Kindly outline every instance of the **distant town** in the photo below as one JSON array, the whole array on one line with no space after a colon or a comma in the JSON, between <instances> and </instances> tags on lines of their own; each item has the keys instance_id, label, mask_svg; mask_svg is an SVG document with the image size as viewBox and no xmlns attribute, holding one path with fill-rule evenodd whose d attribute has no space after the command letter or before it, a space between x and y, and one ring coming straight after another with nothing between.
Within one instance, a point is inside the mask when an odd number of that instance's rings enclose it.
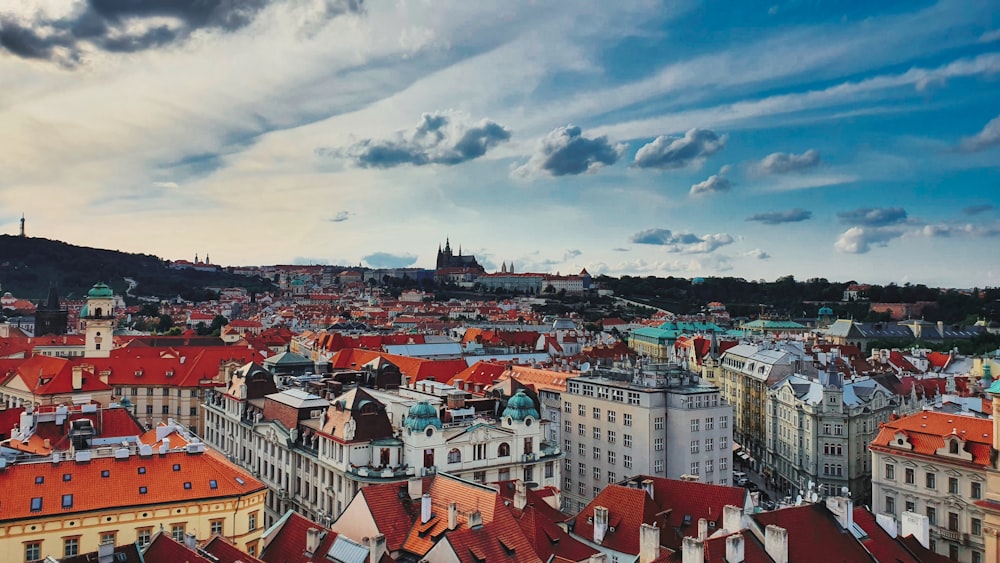
<instances>
[{"instance_id":1,"label":"distant town","mask_svg":"<svg viewBox=\"0 0 1000 563\"><path fill-rule=\"evenodd\" d=\"M444 240L433 269L379 269L296 264L226 269L234 274L268 281L272 290L202 286L206 300L149 294L136 278L94 279L85 295L63 297L57 284L39 285L28 298L0 288L0 558L4 561L413 562L573 561L580 562L995 561L1000 527L1000 431L1000 297L996 288L949 289L781 279L758 287L780 297L771 302L726 303L737 281L594 278L584 269L575 273L522 273L512 261L489 273L475 257ZM223 268L205 256L167 262L169 269L212 272Z\"/></svg>"}]
</instances>

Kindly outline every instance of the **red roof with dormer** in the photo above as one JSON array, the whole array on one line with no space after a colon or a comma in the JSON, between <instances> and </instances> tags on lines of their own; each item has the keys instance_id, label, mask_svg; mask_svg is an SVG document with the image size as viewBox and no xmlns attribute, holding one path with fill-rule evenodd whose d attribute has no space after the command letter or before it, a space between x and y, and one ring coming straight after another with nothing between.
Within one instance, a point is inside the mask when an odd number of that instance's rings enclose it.
<instances>
[{"instance_id":1,"label":"red roof with dormer","mask_svg":"<svg viewBox=\"0 0 1000 563\"><path fill-rule=\"evenodd\" d=\"M884 423L880 427L880 432L870 445L870 449L902 456L933 457L938 460L961 465L971 463L965 460L936 455L938 450L945 447L947 438L954 436L960 439L962 452L972 453L972 464L982 467L990 467L993 453L993 424L991 420L962 415L929 411L922 411L911 415ZM913 449L895 447L898 434L904 436Z\"/></svg>"}]
</instances>

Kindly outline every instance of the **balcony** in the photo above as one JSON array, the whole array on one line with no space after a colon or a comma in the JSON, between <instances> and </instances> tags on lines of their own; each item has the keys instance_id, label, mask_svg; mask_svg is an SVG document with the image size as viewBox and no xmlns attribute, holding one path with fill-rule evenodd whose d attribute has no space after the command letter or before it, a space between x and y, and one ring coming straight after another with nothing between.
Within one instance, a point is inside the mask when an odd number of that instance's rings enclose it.
<instances>
[{"instance_id":1,"label":"balcony","mask_svg":"<svg viewBox=\"0 0 1000 563\"><path fill-rule=\"evenodd\" d=\"M938 534L942 539L949 541L960 542L963 540L963 535L961 532L944 528L937 528Z\"/></svg>"},{"instance_id":2,"label":"balcony","mask_svg":"<svg viewBox=\"0 0 1000 563\"><path fill-rule=\"evenodd\" d=\"M401 481L417 474L416 468L406 465L391 467L358 466L350 465L347 472L357 480L367 482Z\"/></svg>"}]
</instances>

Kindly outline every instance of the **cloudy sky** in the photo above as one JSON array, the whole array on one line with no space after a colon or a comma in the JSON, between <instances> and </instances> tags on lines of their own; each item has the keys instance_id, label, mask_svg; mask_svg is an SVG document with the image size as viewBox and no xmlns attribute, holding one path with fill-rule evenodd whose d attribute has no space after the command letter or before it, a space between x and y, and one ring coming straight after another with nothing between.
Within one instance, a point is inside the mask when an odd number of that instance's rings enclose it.
<instances>
[{"instance_id":1,"label":"cloudy sky","mask_svg":"<svg viewBox=\"0 0 1000 563\"><path fill-rule=\"evenodd\" d=\"M956 286L1000 285L1000 17L996 2L750 2L624 1L522 2L307 0L25 0L0 3L0 231L15 234L23 212L29 234L82 245L154 254L171 260L206 255L221 264L317 263L433 267L435 252L445 238L492 269L513 261L517 270L696 277L718 275L771 280L781 276Z\"/></svg>"}]
</instances>

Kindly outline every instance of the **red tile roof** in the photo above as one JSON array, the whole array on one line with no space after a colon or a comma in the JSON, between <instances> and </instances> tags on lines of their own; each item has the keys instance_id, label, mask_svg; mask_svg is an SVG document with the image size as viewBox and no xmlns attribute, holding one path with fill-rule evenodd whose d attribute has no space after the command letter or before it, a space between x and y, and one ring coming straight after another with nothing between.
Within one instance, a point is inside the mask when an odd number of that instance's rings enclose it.
<instances>
[{"instance_id":1,"label":"red tile roof","mask_svg":"<svg viewBox=\"0 0 1000 563\"><path fill-rule=\"evenodd\" d=\"M5 491L0 520L5 521L94 511L114 506L142 506L202 499L233 497L264 490L265 485L211 451L200 454L172 452L164 456L155 455L147 457L133 455L123 460L107 457L96 458L89 462L66 461L56 464L49 462L14 464L0 472L0 489ZM71 508L62 508L63 495L73 495ZM32 498L41 498L41 510L31 510ZM184 488L185 481L191 483L189 490ZM236 478L242 479L244 484L237 483ZM139 487L147 488L144 494Z\"/></svg>"},{"instance_id":2,"label":"red tile roof","mask_svg":"<svg viewBox=\"0 0 1000 563\"><path fill-rule=\"evenodd\" d=\"M773 559L767 555L765 548L753 534L745 530L736 533L743 536L744 552L744 558L741 563L773 563ZM727 534L721 536L709 537L703 544L705 563L734 563L726 560L726 546L727 538L737 534Z\"/></svg>"},{"instance_id":3,"label":"red tile roof","mask_svg":"<svg viewBox=\"0 0 1000 563\"><path fill-rule=\"evenodd\" d=\"M226 538L219 536L214 536L202 546L202 550L212 555L216 560L212 563L261 563L261 560L242 551L235 546Z\"/></svg>"},{"instance_id":4,"label":"red tile roof","mask_svg":"<svg viewBox=\"0 0 1000 563\"><path fill-rule=\"evenodd\" d=\"M406 484L393 483L366 486L359 491L363 497L379 532L385 535L387 548L391 553L401 549L412 526L417 516L408 497Z\"/></svg>"},{"instance_id":5,"label":"red tile roof","mask_svg":"<svg viewBox=\"0 0 1000 563\"><path fill-rule=\"evenodd\" d=\"M544 560L549 561L553 556L556 560L567 561L587 561L591 555L598 554L597 550L574 538L564 531L547 514L545 509L554 510L544 502L529 504L523 511L511 510L523 533L531 544L534 552Z\"/></svg>"},{"instance_id":6,"label":"red tile roof","mask_svg":"<svg viewBox=\"0 0 1000 563\"><path fill-rule=\"evenodd\" d=\"M945 446L945 436L956 435L964 441L963 451L972 453L973 457L972 463L984 467L990 466L993 452L993 424L991 420L968 416L930 411L923 411L898 419L883 423L880 432L870 445L872 449L901 455L916 454L924 456L934 456L937 450ZM912 451L890 447L896 440L895 436L899 432L905 434L913 447ZM965 463L961 460L954 460L948 459L949 463Z\"/></svg>"},{"instance_id":7,"label":"red tile roof","mask_svg":"<svg viewBox=\"0 0 1000 563\"><path fill-rule=\"evenodd\" d=\"M631 554L638 554L640 543L640 528L643 523L662 525L662 518L658 516L660 509L643 489L638 489L610 483L575 518L573 524L574 536L593 542L593 519L595 506L608 508L608 521L610 526L615 528L615 532L607 531L602 546L613 550Z\"/></svg>"},{"instance_id":8,"label":"red tile roof","mask_svg":"<svg viewBox=\"0 0 1000 563\"><path fill-rule=\"evenodd\" d=\"M810 504L759 513L752 516L763 530L768 525L776 525L788 530L788 561L814 561L820 553L825 563L854 563L871 560L870 556L851 533L845 533L826 506L821 504Z\"/></svg>"},{"instance_id":9,"label":"red tile roof","mask_svg":"<svg viewBox=\"0 0 1000 563\"><path fill-rule=\"evenodd\" d=\"M921 560L915 557L901 544L892 537L877 523L875 515L863 507L854 508L853 515L854 522L868 535L861 540L862 545L880 562L908 563L921 563Z\"/></svg>"},{"instance_id":10,"label":"red tile roof","mask_svg":"<svg viewBox=\"0 0 1000 563\"><path fill-rule=\"evenodd\" d=\"M276 528L269 530L270 541L261 552L260 559L265 563L330 563L326 556L338 534L325 528L290 510L279 521ZM320 529L324 534L317 549L311 553L305 552L308 529Z\"/></svg>"},{"instance_id":11,"label":"red tile roof","mask_svg":"<svg viewBox=\"0 0 1000 563\"><path fill-rule=\"evenodd\" d=\"M182 543L175 541L167 532L156 532L151 542L143 551L143 560L149 563L173 563L177 562L194 563L215 563L208 558L203 556Z\"/></svg>"}]
</instances>

